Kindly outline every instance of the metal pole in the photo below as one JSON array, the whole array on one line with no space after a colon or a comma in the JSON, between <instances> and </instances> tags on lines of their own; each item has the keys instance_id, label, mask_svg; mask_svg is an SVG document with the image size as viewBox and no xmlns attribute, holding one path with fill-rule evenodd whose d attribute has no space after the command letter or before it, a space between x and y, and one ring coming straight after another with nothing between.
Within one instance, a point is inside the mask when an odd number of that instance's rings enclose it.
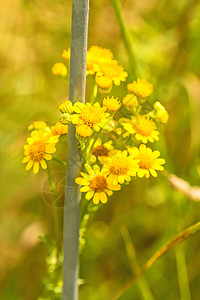
<instances>
[{"instance_id":1,"label":"metal pole","mask_svg":"<svg viewBox=\"0 0 200 300\"><path fill-rule=\"evenodd\" d=\"M63 289L62 300L78 300L78 286L79 256L79 229L80 207L80 202L81 196L79 188L74 181L81 169L81 154L78 145L78 141L75 136L75 129L74 125L69 125L68 134L68 151L66 184L65 199L64 226L64 251L63 274ZM85 104L85 92L86 70L87 38L88 28L89 0L72 0L72 15L71 38L70 76L69 87L69 98L73 103L79 101Z\"/></svg>"}]
</instances>

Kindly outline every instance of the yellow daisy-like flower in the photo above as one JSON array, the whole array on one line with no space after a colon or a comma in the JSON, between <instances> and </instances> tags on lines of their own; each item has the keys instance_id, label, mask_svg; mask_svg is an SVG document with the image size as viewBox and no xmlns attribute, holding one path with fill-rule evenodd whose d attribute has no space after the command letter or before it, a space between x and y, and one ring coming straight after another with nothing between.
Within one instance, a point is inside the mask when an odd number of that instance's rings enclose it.
<instances>
[{"instance_id":1,"label":"yellow daisy-like flower","mask_svg":"<svg viewBox=\"0 0 200 300\"><path fill-rule=\"evenodd\" d=\"M151 94L152 94L153 90L153 85L144 79L139 79L138 77L137 81L132 82L134 83L129 83L127 86L128 90L132 91L134 94L142 98L146 98L147 97Z\"/></svg>"},{"instance_id":2,"label":"yellow daisy-like flower","mask_svg":"<svg viewBox=\"0 0 200 300\"><path fill-rule=\"evenodd\" d=\"M26 157L23 159L22 163L27 163L26 168L26 170L30 170L33 165L33 174L37 174L39 170L39 164L44 169L48 168L47 167L46 160L50 160L52 159L52 155L50 155L56 151L56 150L55 146L58 141L59 136L55 136L47 135L43 132L41 131L37 131L37 133L31 134L31 137L27 138L27 142L28 144L24 146L24 153Z\"/></svg>"},{"instance_id":3,"label":"yellow daisy-like flower","mask_svg":"<svg viewBox=\"0 0 200 300\"><path fill-rule=\"evenodd\" d=\"M58 135L60 136L68 133L68 126L66 125L64 125L59 122L58 122L53 126L51 128L51 134L54 136Z\"/></svg>"},{"instance_id":4,"label":"yellow daisy-like flower","mask_svg":"<svg viewBox=\"0 0 200 300\"><path fill-rule=\"evenodd\" d=\"M121 106L121 104L119 100L117 99L119 98L115 98L112 96L113 97L108 97L103 99L103 106L107 108L107 110L111 111L113 112L118 110Z\"/></svg>"},{"instance_id":5,"label":"yellow daisy-like flower","mask_svg":"<svg viewBox=\"0 0 200 300\"><path fill-rule=\"evenodd\" d=\"M93 198L93 203L95 204L99 204L99 202L103 203L103 204L107 203L107 196L111 196L113 193L113 191L117 191L121 189L121 186L117 184L115 186L113 183L109 182L107 176L103 174L103 168L101 171L98 165L94 165L92 168L89 164L85 164L85 167L87 171L87 173L84 172L80 172L80 173L82 177L77 177L75 180L76 183L82 186L80 190L82 192L86 193L85 197L88 201L89 200Z\"/></svg>"},{"instance_id":6,"label":"yellow daisy-like flower","mask_svg":"<svg viewBox=\"0 0 200 300\"><path fill-rule=\"evenodd\" d=\"M155 171L163 171L165 167L161 166L165 163L165 160L161 158L157 158L160 156L160 152L156 150L157 151L153 151L145 145L141 144L139 148L139 150L137 147L129 148L128 151L130 155L139 160L138 165L139 163L139 168L137 172L138 177L142 178L143 177L149 178L150 174L154 177L157 177L157 172Z\"/></svg>"},{"instance_id":7,"label":"yellow daisy-like flower","mask_svg":"<svg viewBox=\"0 0 200 300\"><path fill-rule=\"evenodd\" d=\"M98 159L101 164L105 164L108 160L108 158L114 156L116 153L117 152L112 145L112 140L110 140L104 143L102 141L99 137L96 142L95 142L91 152L91 156L89 159L91 163L93 163ZM92 147L94 140L95 139L91 139L88 149L90 152L90 148Z\"/></svg>"},{"instance_id":8,"label":"yellow daisy-like flower","mask_svg":"<svg viewBox=\"0 0 200 300\"><path fill-rule=\"evenodd\" d=\"M29 125L28 129L29 131L36 130L40 130L45 131L47 130L48 132L49 126L48 128L46 122L42 121L34 121L33 123Z\"/></svg>"},{"instance_id":9,"label":"yellow daisy-like flower","mask_svg":"<svg viewBox=\"0 0 200 300\"><path fill-rule=\"evenodd\" d=\"M135 138L138 140L144 142L142 143L147 143L148 141L152 143L155 141L153 140L157 141L159 140L159 136L158 138L159 132L155 129L157 129L156 124L150 119L144 115L138 115L137 117L133 117L130 119L123 119L126 121L122 123L122 125L127 132L127 133L131 134L135 134Z\"/></svg>"},{"instance_id":10,"label":"yellow daisy-like flower","mask_svg":"<svg viewBox=\"0 0 200 300\"><path fill-rule=\"evenodd\" d=\"M109 78L104 76L96 76L95 79L96 84L98 85L102 92L103 91L107 92L111 89L112 85L112 79Z\"/></svg>"},{"instance_id":11,"label":"yellow daisy-like flower","mask_svg":"<svg viewBox=\"0 0 200 300\"><path fill-rule=\"evenodd\" d=\"M126 81L126 77L128 76L128 73L124 71L124 69L121 65L120 66L116 60L102 60L100 64L96 66L95 71L97 72L97 76L103 76L112 79L112 80L116 86L118 86L120 85L122 81Z\"/></svg>"},{"instance_id":12,"label":"yellow daisy-like flower","mask_svg":"<svg viewBox=\"0 0 200 300\"><path fill-rule=\"evenodd\" d=\"M62 57L67 60L69 61L70 59L70 48L66 49L68 50L63 50Z\"/></svg>"},{"instance_id":13,"label":"yellow daisy-like flower","mask_svg":"<svg viewBox=\"0 0 200 300\"><path fill-rule=\"evenodd\" d=\"M130 181L131 180L131 176L136 176L136 173L139 167L138 164L138 160L134 159L130 156L128 156L128 153L125 149L122 153L122 151L118 151L116 155L110 159L110 161L104 165L104 174L109 176L108 177L108 181L114 183L112 184L116 184L118 183L122 184L126 181Z\"/></svg>"},{"instance_id":14,"label":"yellow daisy-like flower","mask_svg":"<svg viewBox=\"0 0 200 300\"><path fill-rule=\"evenodd\" d=\"M96 67L100 64L101 64L104 59L111 60L113 59L113 53L108 49L96 46L91 46L87 53L86 70L86 75L91 75L95 74L96 70Z\"/></svg>"},{"instance_id":15,"label":"yellow daisy-like flower","mask_svg":"<svg viewBox=\"0 0 200 300\"><path fill-rule=\"evenodd\" d=\"M74 112L77 112L71 116L72 122L74 124L84 124L91 127L94 131L99 131L101 127L103 128L108 121L109 113L105 113L106 109L105 107L100 107L100 104L96 102L94 105L93 105L89 103L84 104L80 102L77 102L74 106Z\"/></svg>"},{"instance_id":16,"label":"yellow daisy-like flower","mask_svg":"<svg viewBox=\"0 0 200 300\"><path fill-rule=\"evenodd\" d=\"M93 131L90 126L89 126L85 124L78 124L76 127L76 133L81 136L81 137L86 138L92 135L93 133Z\"/></svg>"},{"instance_id":17,"label":"yellow daisy-like flower","mask_svg":"<svg viewBox=\"0 0 200 300\"><path fill-rule=\"evenodd\" d=\"M138 105L138 102L137 97L133 94L127 94L123 99L122 101L123 105L132 110L133 108L133 112L134 110L135 112Z\"/></svg>"},{"instance_id":18,"label":"yellow daisy-like flower","mask_svg":"<svg viewBox=\"0 0 200 300\"><path fill-rule=\"evenodd\" d=\"M60 75L64 77L67 75L67 70L64 64L62 63L56 63L52 68L52 73L55 75Z\"/></svg>"}]
</instances>

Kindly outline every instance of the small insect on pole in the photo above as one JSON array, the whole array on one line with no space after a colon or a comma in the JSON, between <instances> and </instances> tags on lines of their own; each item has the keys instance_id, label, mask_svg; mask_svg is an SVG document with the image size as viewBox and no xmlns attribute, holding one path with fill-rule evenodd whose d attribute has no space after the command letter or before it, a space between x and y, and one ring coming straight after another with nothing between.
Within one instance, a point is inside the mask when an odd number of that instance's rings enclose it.
<instances>
[{"instance_id":1,"label":"small insect on pole","mask_svg":"<svg viewBox=\"0 0 200 300\"><path fill-rule=\"evenodd\" d=\"M75 182L75 179L80 171L81 167L81 154L80 154L78 141L75 136L75 129L74 125L69 125L68 134L68 151L66 184L65 199L64 226L64 241L63 239L64 249L63 276L63 289L62 300L78 300L78 278L79 262L78 264L79 256L79 230L80 204L81 194L78 186ZM71 38L70 70L69 93L69 98L74 104L77 100L85 104L85 92L86 70L87 38L88 28L89 0L72 0L72 15Z\"/></svg>"}]
</instances>

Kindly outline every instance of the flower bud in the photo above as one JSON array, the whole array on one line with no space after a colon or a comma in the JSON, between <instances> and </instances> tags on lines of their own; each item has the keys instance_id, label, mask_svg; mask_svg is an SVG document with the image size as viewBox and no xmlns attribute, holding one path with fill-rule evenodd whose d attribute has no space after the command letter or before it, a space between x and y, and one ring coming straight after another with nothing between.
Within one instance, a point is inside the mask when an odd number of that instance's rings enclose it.
<instances>
[{"instance_id":1,"label":"flower bud","mask_svg":"<svg viewBox=\"0 0 200 300\"><path fill-rule=\"evenodd\" d=\"M61 124L66 125L71 124L71 118L70 114L66 113L65 113L63 114L62 114L59 120Z\"/></svg>"},{"instance_id":2,"label":"flower bud","mask_svg":"<svg viewBox=\"0 0 200 300\"><path fill-rule=\"evenodd\" d=\"M64 77L67 75L67 70L64 64L62 63L56 63L52 68L52 73L55 75L60 75Z\"/></svg>"},{"instance_id":3,"label":"flower bud","mask_svg":"<svg viewBox=\"0 0 200 300\"><path fill-rule=\"evenodd\" d=\"M73 106L71 101L69 100L65 100L64 102L59 105L59 108L60 112L64 114L64 113L71 114L73 111Z\"/></svg>"}]
</instances>

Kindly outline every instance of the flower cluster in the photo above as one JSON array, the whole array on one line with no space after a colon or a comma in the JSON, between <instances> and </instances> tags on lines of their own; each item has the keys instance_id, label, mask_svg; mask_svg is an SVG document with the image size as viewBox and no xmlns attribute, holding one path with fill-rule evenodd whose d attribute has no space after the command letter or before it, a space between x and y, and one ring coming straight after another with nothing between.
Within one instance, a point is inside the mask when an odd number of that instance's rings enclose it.
<instances>
[{"instance_id":1,"label":"flower cluster","mask_svg":"<svg viewBox=\"0 0 200 300\"><path fill-rule=\"evenodd\" d=\"M26 169L29 170L33 165L33 172L38 174L39 164L43 169L47 169L47 165L46 161L51 160L56 148L60 136L65 136L68 131L68 124L74 124L76 131L76 136L79 141L82 152L83 166L83 170L75 180L77 184L81 185L81 192L85 194L85 200L91 200L96 205L100 203L105 204L114 191L119 191L123 185L128 184L134 178L149 178L150 176L157 177L157 171L163 171L165 160L161 158L158 150L153 151L149 145L159 140L159 129L158 123L167 123L169 117L166 108L158 101L154 102L148 98L153 92L153 85L145 79L138 78L137 80L127 84L127 93L121 98L109 95L113 84L118 86L125 80L128 75L123 68L114 58L113 54L110 50L96 46L92 46L87 52L86 73L88 75L93 76L93 80L89 80L90 85L91 95L85 104L78 101L73 104L70 100L63 101L59 106L59 110L61 114L59 121L53 127L48 127L45 122L41 121L33 122L29 127L30 135L25 146L25 157L22 162L27 164ZM58 75L66 76L68 72L67 69L63 63L56 63L52 69L53 74ZM70 49L63 51L62 57L69 62L70 56Z\"/></svg>"},{"instance_id":2,"label":"flower cluster","mask_svg":"<svg viewBox=\"0 0 200 300\"><path fill-rule=\"evenodd\" d=\"M121 65L119 65L118 61L114 59L113 53L108 49L97 46L91 46L87 52L86 71L86 75L95 75L95 81L99 88L103 91L107 91L111 88L113 83L118 87L122 82L126 81L128 74ZM65 65L62 63L58 63L53 66L52 70L53 74L65 76L67 73ZM63 51L62 56L65 60L70 61L70 50L69 48Z\"/></svg>"}]
</instances>

